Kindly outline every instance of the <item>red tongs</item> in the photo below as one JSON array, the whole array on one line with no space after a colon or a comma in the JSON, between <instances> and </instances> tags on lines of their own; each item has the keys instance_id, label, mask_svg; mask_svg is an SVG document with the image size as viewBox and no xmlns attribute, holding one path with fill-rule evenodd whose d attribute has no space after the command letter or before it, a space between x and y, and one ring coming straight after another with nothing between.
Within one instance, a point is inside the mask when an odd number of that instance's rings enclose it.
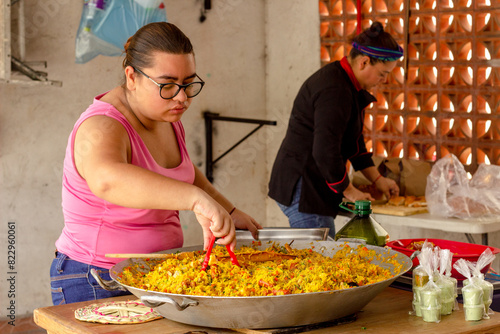
<instances>
[{"instance_id":1,"label":"red tongs","mask_svg":"<svg viewBox=\"0 0 500 334\"><path fill-rule=\"evenodd\" d=\"M216 239L214 235L213 234L210 240L209 248L207 250L201 270L205 271L208 265L212 249L214 245ZM230 245L226 245L226 248L230 256L232 264L233 264L239 267L240 265L233 251L230 249Z\"/></svg>"}]
</instances>

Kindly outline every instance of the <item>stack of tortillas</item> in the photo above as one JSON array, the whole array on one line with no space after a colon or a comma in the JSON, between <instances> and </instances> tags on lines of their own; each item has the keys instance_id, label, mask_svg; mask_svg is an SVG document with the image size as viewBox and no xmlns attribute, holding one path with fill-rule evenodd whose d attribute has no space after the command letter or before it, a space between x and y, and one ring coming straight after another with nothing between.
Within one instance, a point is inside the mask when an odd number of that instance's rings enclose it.
<instances>
[{"instance_id":1,"label":"stack of tortillas","mask_svg":"<svg viewBox=\"0 0 500 334\"><path fill-rule=\"evenodd\" d=\"M141 301L117 301L119 302L114 302L94 304L75 310L75 318L82 321L110 324L129 324L142 323L159 319L163 317L153 309L146 306Z\"/></svg>"}]
</instances>

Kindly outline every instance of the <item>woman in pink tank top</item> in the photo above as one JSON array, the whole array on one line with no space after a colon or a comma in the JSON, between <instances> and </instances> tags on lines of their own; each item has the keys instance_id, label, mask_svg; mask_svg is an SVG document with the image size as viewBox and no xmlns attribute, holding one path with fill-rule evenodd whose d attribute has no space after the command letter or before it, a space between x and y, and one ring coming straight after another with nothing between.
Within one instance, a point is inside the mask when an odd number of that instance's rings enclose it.
<instances>
[{"instance_id":1,"label":"woman in pink tank top","mask_svg":"<svg viewBox=\"0 0 500 334\"><path fill-rule=\"evenodd\" d=\"M124 84L96 97L93 103L78 119L69 138L64 162L62 200L65 225L56 243L57 253L51 267L51 288L54 305L109 297L124 294L102 290L89 273L94 267L104 279L109 279L109 269L120 260L105 257L108 253L147 253L182 247L183 238L178 211L192 210L202 228L205 248L212 235L218 238L217 244L235 246L235 227L250 230L256 237L257 229L262 228L252 217L235 208L233 204L215 189L190 159L186 147L184 129L180 120L195 96L199 94L205 83L196 73L193 48L189 40L175 25L163 21L142 26L125 44L125 57L123 64L125 79Z\"/></svg>"}]
</instances>

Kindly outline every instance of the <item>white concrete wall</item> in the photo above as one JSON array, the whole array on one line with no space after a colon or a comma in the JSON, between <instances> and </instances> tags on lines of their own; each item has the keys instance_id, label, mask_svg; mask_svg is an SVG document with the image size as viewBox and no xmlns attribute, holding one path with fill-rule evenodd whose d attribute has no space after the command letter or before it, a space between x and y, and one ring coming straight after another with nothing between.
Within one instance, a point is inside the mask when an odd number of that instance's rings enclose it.
<instances>
[{"instance_id":1,"label":"white concrete wall","mask_svg":"<svg viewBox=\"0 0 500 334\"><path fill-rule=\"evenodd\" d=\"M193 102L189 110L183 118L186 130L188 146L192 160L205 172L205 137L203 111L209 111L225 116L261 119L266 119L265 93L265 53L264 14L265 6L263 1L222 1L213 2L213 8L208 12L204 23L199 23L201 4L195 1L166 1L168 21L175 24L189 36L195 48L198 74L206 81L205 89ZM214 170L214 183L220 191L233 201L236 206L252 215L260 221L265 221L264 198L261 188L264 183L265 159L260 155L249 155L252 137L216 163ZM254 128L254 125L219 121L214 123L213 154L214 159L218 157ZM201 230L192 213L183 211L182 218L186 238L185 245L202 243ZM266 150L263 145L260 150Z\"/></svg>"},{"instance_id":2,"label":"white concrete wall","mask_svg":"<svg viewBox=\"0 0 500 334\"><path fill-rule=\"evenodd\" d=\"M319 69L321 65L320 58L320 47L319 28L318 2L309 0L307 2L298 0L292 1L285 0L277 1L267 1L267 16L266 32L268 41L266 45L267 51L266 76L268 118L278 121L277 127L270 127L266 129L267 155L267 170L265 174L269 175L277 152L285 135L292 106L296 95L301 85L311 74ZM267 198L267 211L266 222L268 226L289 226L288 221L276 204L274 200Z\"/></svg>"},{"instance_id":3,"label":"white concrete wall","mask_svg":"<svg viewBox=\"0 0 500 334\"><path fill-rule=\"evenodd\" d=\"M49 277L49 269L55 250L54 243L63 226L61 207L61 173L67 137L77 117L89 104L94 96L113 87L120 79L120 59L103 57L81 66L74 63L74 50L75 36L81 13L81 2L60 0L56 1L25 1L26 38L26 61L46 60L48 65L47 69L35 68L48 72L49 78L63 81L63 87L43 86L28 86L0 83L0 217L0 244L2 250L0 292L0 317L4 317L7 311L7 285L5 281L7 273L7 221L16 221L16 278L15 291L16 313L19 317L37 307L51 304Z\"/></svg>"},{"instance_id":4,"label":"white concrete wall","mask_svg":"<svg viewBox=\"0 0 500 334\"><path fill-rule=\"evenodd\" d=\"M166 0L165 4L169 21L177 25L190 37L195 48L198 74L208 83L183 118L190 153L194 162L204 171L205 142L202 112L208 110L225 116L277 120L278 127L265 126L219 162L215 170L215 185L240 208L252 215L265 226L286 226L286 221L273 202L266 199L269 170L284 133L292 101L302 81L319 67L318 7L317 0L251 0L213 0L213 7L204 23L199 22L201 0ZM61 207L61 170L67 138L75 121L91 102L93 97L118 85L122 75L120 57L98 57L85 64L74 64L74 44L81 13L82 2L65 0L26 1L25 16L27 27L26 61L46 60L49 67L45 69L50 79L63 81L63 87L43 86L28 86L0 83L0 247L3 253L0 263L0 319L4 319L7 312L7 221L16 221L16 316L21 317L39 307L51 305L49 275L49 268L55 248L54 244L63 226ZM214 139L214 158L218 156L256 126L247 124L216 122ZM186 245L201 244L201 231L192 213L181 213Z\"/></svg>"}]
</instances>

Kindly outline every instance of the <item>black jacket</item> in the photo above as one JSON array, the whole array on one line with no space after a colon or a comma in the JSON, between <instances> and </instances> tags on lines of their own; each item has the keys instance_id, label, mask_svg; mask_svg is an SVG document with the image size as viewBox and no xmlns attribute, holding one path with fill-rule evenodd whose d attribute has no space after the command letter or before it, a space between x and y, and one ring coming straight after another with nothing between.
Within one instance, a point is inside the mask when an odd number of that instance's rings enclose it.
<instances>
[{"instance_id":1,"label":"black jacket","mask_svg":"<svg viewBox=\"0 0 500 334\"><path fill-rule=\"evenodd\" d=\"M367 152L362 133L365 107L377 100L369 93L362 89L358 91L339 60L323 67L306 80L300 89L294 103L290 118L286 135L278 152L272 171L269 186L269 196L284 205L290 206L295 186L300 177L303 178L299 208L299 212L336 216L343 197L342 193L350 183L345 166L348 159L357 171L374 165L371 158L372 154ZM345 58L342 63L347 63Z\"/></svg>"}]
</instances>

